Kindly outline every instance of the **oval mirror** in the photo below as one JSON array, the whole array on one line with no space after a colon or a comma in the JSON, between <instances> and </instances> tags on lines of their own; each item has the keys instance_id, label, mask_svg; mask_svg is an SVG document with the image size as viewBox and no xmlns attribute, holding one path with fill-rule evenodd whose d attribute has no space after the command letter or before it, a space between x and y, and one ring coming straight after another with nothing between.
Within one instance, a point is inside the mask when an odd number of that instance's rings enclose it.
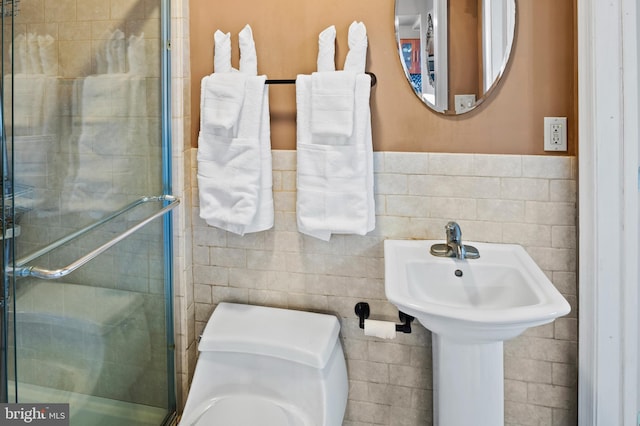
<instances>
[{"instance_id":1,"label":"oval mirror","mask_svg":"<svg viewBox=\"0 0 640 426\"><path fill-rule=\"evenodd\" d=\"M516 0L395 0L395 24L399 55L407 78L417 96L434 111L450 115L462 114L472 110L489 97L503 75L509 59L515 35L516 15Z\"/></svg>"}]
</instances>

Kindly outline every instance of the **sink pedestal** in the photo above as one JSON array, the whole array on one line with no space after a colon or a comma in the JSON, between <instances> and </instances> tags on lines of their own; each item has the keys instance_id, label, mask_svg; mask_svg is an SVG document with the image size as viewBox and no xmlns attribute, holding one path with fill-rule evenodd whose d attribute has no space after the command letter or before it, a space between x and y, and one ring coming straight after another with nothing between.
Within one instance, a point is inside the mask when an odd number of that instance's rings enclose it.
<instances>
[{"instance_id":1,"label":"sink pedestal","mask_svg":"<svg viewBox=\"0 0 640 426\"><path fill-rule=\"evenodd\" d=\"M432 333L434 392L434 426L504 426L504 418L503 345L502 341L486 343L462 342Z\"/></svg>"}]
</instances>

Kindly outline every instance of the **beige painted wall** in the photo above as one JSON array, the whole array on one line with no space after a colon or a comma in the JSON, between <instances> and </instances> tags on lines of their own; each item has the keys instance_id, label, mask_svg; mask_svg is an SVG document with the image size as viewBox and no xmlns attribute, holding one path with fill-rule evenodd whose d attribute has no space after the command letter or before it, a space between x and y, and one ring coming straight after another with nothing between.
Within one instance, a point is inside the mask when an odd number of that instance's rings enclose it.
<instances>
[{"instance_id":1,"label":"beige painted wall","mask_svg":"<svg viewBox=\"0 0 640 426\"><path fill-rule=\"evenodd\" d=\"M349 24L355 20L363 21L368 28L369 46L367 70L376 74L378 81L371 98L374 150L382 151L449 152L503 154L543 154L543 116L568 116L568 154L576 155L577 83L575 33L576 1L518 0L517 33L512 62L494 97L475 111L459 117L445 117L432 112L419 101L404 78L396 47L394 23L394 1L285 0L224 2L207 0L192 0L190 14L192 84L191 97L193 125L191 146L197 146L199 111L200 79L213 70L213 34L216 29L231 33L234 47L232 62L238 66L237 34L247 22L252 26L258 54L258 72L272 78L293 78L300 73L308 74L316 70L317 34L329 25L335 25L338 33L336 59L338 70L343 66L347 50L347 33ZM270 91L272 145L274 149L295 149L295 88L291 86L271 86Z\"/></svg>"},{"instance_id":2,"label":"beige painted wall","mask_svg":"<svg viewBox=\"0 0 640 426\"><path fill-rule=\"evenodd\" d=\"M448 46L449 44L448 61L449 110L455 110L454 96L458 94L475 94L478 100L480 94L481 81L480 66L482 48L480 36L481 31L479 27L478 14L481 10L481 0L458 0L450 2L449 9Z\"/></svg>"}]
</instances>

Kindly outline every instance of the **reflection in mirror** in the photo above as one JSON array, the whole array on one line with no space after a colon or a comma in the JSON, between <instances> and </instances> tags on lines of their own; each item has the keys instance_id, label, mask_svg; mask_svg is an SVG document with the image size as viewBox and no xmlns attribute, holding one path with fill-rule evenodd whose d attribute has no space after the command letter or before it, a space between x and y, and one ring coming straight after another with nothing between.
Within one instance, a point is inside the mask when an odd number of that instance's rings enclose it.
<instances>
[{"instance_id":1,"label":"reflection in mirror","mask_svg":"<svg viewBox=\"0 0 640 426\"><path fill-rule=\"evenodd\" d=\"M416 95L435 111L452 115L464 113L473 109L488 97L504 72L508 62L515 34L516 8L515 0L396 0L395 25L400 57L406 75Z\"/></svg>"}]
</instances>

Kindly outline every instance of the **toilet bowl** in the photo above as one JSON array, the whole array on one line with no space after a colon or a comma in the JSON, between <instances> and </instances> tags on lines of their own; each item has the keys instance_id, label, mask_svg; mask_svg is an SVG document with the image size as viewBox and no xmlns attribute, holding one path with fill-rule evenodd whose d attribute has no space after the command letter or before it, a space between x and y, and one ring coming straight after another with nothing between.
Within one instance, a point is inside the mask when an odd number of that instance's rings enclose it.
<instances>
[{"instance_id":1,"label":"toilet bowl","mask_svg":"<svg viewBox=\"0 0 640 426\"><path fill-rule=\"evenodd\" d=\"M201 337L198 348L200 353L182 417L179 426L206 425L245 426L254 424L264 426L341 426L347 402L348 384L345 359L338 336L340 327L337 317L322 314L239 304L220 303L211 316Z\"/></svg>"}]
</instances>

